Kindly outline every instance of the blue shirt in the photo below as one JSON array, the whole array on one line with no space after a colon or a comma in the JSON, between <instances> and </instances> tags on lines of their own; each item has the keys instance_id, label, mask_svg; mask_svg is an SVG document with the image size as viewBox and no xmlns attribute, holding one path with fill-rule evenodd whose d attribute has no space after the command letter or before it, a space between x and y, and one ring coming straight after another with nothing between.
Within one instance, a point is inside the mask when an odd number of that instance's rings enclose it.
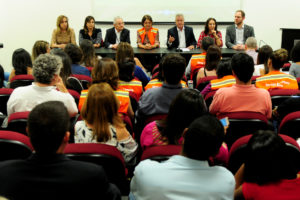
<instances>
[{"instance_id":1,"label":"blue shirt","mask_svg":"<svg viewBox=\"0 0 300 200\"><path fill-rule=\"evenodd\" d=\"M149 78L144 71L138 66L136 65L135 67L134 76L138 78L142 83L143 87L145 87L150 80L150 76Z\"/></svg>"},{"instance_id":2,"label":"blue shirt","mask_svg":"<svg viewBox=\"0 0 300 200\"><path fill-rule=\"evenodd\" d=\"M80 65L76 64L72 64L71 67L72 74L84 75L89 76L90 76L90 71L86 68Z\"/></svg>"},{"instance_id":3,"label":"blue shirt","mask_svg":"<svg viewBox=\"0 0 300 200\"><path fill-rule=\"evenodd\" d=\"M233 198L235 183L234 177L230 171L223 167L219 166L214 166L210 167L207 161L194 160L180 155L176 155L164 162L160 163L156 161L148 160L142 161L135 169L134 176L131 182L131 190L130 199L145 200L151 199L160 200L178 200L176 199L185 200L198 200L202 199L225 200L232 200Z\"/></svg>"}]
</instances>

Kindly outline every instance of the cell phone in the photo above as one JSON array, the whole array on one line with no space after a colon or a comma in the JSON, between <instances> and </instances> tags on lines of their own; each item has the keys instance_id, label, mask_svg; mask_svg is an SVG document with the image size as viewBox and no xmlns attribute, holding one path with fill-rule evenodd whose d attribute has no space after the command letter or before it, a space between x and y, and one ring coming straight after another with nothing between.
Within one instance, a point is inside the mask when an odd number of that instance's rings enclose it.
<instances>
[{"instance_id":1,"label":"cell phone","mask_svg":"<svg viewBox=\"0 0 300 200\"><path fill-rule=\"evenodd\" d=\"M229 126L229 122L228 117L224 117L226 118L223 118L219 120L222 124L225 128L226 127Z\"/></svg>"}]
</instances>

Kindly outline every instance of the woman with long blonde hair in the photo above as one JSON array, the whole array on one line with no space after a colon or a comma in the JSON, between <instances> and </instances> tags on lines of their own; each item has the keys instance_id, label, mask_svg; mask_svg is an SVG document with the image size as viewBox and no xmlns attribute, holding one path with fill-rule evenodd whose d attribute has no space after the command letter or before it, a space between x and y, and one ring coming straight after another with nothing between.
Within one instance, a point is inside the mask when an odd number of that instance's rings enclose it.
<instances>
[{"instance_id":1,"label":"woman with long blonde hair","mask_svg":"<svg viewBox=\"0 0 300 200\"><path fill-rule=\"evenodd\" d=\"M119 102L113 90L109 84L105 83L101 83L97 84L93 84L90 88L86 99L81 110L81 114L83 121L78 121L75 126L75 143L94 143L98 142L114 146L119 149L123 156L126 162L128 162L134 158L137 152L138 147L136 143L127 130L118 112L119 106Z\"/></svg>"}]
</instances>

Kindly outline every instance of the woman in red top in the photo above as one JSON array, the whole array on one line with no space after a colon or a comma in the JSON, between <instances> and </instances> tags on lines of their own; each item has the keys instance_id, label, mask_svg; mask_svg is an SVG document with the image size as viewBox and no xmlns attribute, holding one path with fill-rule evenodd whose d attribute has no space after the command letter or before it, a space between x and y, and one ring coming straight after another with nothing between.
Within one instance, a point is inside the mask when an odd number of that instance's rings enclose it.
<instances>
[{"instance_id":1,"label":"woman in red top","mask_svg":"<svg viewBox=\"0 0 300 200\"><path fill-rule=\"evenodd\" d=\"M299 199L300 195L300 179L297 174L298 168L291 160L287 151L287 147L283 139L278 135L271 131L261 131L251 137L247 145L247 151L248 153L244 163L235 175L236 181L235 199L255 199L253 200L268 199L276 200L283 199L288 200Z\"/></svg>"},{"instance_id":2,"label":"woman in red top","mask_svg":"<svg viewBox=\"0 0 300 200\"><path fill-rule=\"evenodd\" d=\"M218 47L222 47L223 45L222 36L221 32L217 30L217 24L216 19L212 18L210 18L206 21L205 26L205 30L201 32L198 40L197 47L200 48L201 48L202 44L202 41L204 37L210 37L214 39L215 43Z\"/></svg>"}]
</instances>

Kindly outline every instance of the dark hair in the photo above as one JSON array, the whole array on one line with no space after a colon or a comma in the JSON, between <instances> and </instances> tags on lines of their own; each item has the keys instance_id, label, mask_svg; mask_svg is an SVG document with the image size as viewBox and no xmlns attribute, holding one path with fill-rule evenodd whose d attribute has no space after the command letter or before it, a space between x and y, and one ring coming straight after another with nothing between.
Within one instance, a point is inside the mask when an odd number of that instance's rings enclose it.
<instances>
[{"instance_id":1,"label":"dark hair","mask_svg":"<svg viewBox=\"0 0 300 200\"><path fill-rule=\"evenodd\" d=\"M257 59L257 64L264 64L265 68L265 73L268 73L268 65L267 67L268 60L273 52L273 50L269 45L265 45L260 48L259 49Z\"/></svg>"},{"instance_id":2,"label":"dark hair","mask_svg":"<svg viewBox=\"0 0 300 200\"><path fill-rule=\"evenodd\" d=\"M243 18L245 17L245 12L242 10L237 10L236 13L239 12L240 12Z\"/></svg>"},{"instance_id":3,"label":"dark hair","mask_svg":"<svg viewBox=\"0 0 300 200\"><path fill-rule=\"evenodd\" d=\"M264 184L278 181L282 179L291 179L296 178L297 171L291 163L287 155L287 147L285 143L281 137L272 131L267 130L261 131L253 135L250 139L247 145L247 159L245 159L244 180L247 182L253 182L259 184Z\"/></svg>"},{"instance_id":4,"label":"dark hair","mask_svg":"<svg viewBox=\"0 0 300 200\"><path fill-rule=\"evenodd\" d=\"M62 49L56 48L55 48L51 50L51 54L59 56L62 59L63 67L61 68L60 75L65 85L67 85L67 82L68 76L69 78L72 73L71 70L71 60L67 53L65 53Z\"/></svg>"},{"instance_id":5,"label":"dark hair","mask_svg":"<svg viewBox=\"0 0 300 200\"><path fill-rule=\"evenodd\" d=\"M4 75L4 70L1 64L0 65L0 87L1 89L4 85L5 76Z\"/></svg>"},{"instance_id":6,"label":"dark hair","mask_svg":"<svg viewBox=\"0 0 300 200\"><path fill-rule=\"evenodd\" d=\"M69 56L72 62L72 64L78 64L81 60L83 55L82 51L77 45L70 43L68 44L67 44L65 48L64 49L64 50Z\"/></svg>"},{"instance_id":7,"label":"dark hair","mask_svg":"<svg viewBox=\"0 0 300 200\"><path fill-rule=\"evenodd\" d=\"M182 152L189 158L200 160L208 160L210 156L214 156L218 153L224 139L224 128L219 120L215 117L207 114L200 117L194 120L190 125L184 137L184 141L183 148Z\"/></svg>"},{"instance_id":8,"label":"dark hair","mask_svg":"<svg viewBox=\"0 0 300 200\"><path fill-rule=\"evenodd\" d=\"M84 63L85 66L89 67L93 67L97 64L98 60L96 56L95 49L94 45L93 45L92 41L85 39L80 43L80 49L81 49L83 54L81 62Z\"/></svg>"},{"instance_id":9,"label":"dark hair","mask_svg":"<svg viewBox=\"0 0 300 200\"><path fill-rule=\"evenodd\" d=\"M209 26L208 28L209 21L213 20L215 23L215 29L216 33L220 32L217 30L217 23L215 18L208 18L205 24L204 34L205 32L206 36L209 32Z\"/></svg>"},{"instance_id":10,"label":"dark hair","mask_svg":"<svg viewBox=\"0 0 300 200\"><path fill-rule=\"evenodd\" d=\"M152 80L153 79L157 78L159 81L163 81L164 79L163 75L162 74L162 65L166 56L167 56L167 54L163 56L160 60L158 68L158 72L157 75L153 74L152 76Z\"/></svg>"},{"instance_id":11,"label":"dark hair","mask_svg":"<svg viewBox=\"0 0 300 200\"><path fill-rule=\"evenodd\" d=\"M84 26L83 26L85 33L88 33L88 29L86 24L92 20L94 20L95 23L95 20L93 16L87 16L85 19ZM96 29L92 30L95 31L95 30Z\"/></svg>"},{"instance_id":12,"label":"dark hair","mask_svg":"<svg viewBox=\"0 0 300 200\"><path fill-rule=\"evenodd\" d=\"M227 75L232 75L231 58L222 58L219 63L217 67L216 72L217 76L219 79Z\"/></svg>"},{"instance_id":13,"label":"dark hair","mask_svg":"<svg viewBox=\"0 0 300 200\"><path fill-rule=\"evenodd\" d=\"M277 70L278 70L283 66L286 61L287 63L288 58L288 54L287 50L286 50L282 48L280 49L279 49L275 51L271 54L270 58L272 62L272 67Z\"/></svg>"},{"instance_id":14,"label":"dark hair","mask_svg":"<svg viewBox=\"0 0 300 200\"><path fill-rule=\"evenodd\" d=\"M152 17L149 15L144 15L141 22L142 24L142 26L144 26L144 22L147 20L151 21L153 23Z\"/></svg>"},{"instance_id":15,"label":"dark hair","mask_svg":"<svg viewBox=\"0 0 300 200\"><path fill-rule=\"evenodd\" d=\"M219 47L215 45L211 45L208 49L207 51L206 58L205 69L207 69L209 71L216 69L220 60L222 56L222 55L221 51Z\"/></svg>"},{"instance_id":16,"label":"dark hair","mask_svg":"<svg viewBox=\"0 0 300 200\"><path fill-rule=\"evenodd\" d=\"M291 60L294 62L300 62L300 42L297 42L295 46L292 48L291 53Z\"/></svg>"},{"instance_id":17,"label":"dark hair","mask_svg":"<svg viewBox=\"0 0 300 200\"><path fill-rule=\"evenodd\" d=\"M211 37L204 37L202 41L202 49L205 51L207 51L210 46L213 45L214 45L215 42L214 41Z\"/></svg>"},{"instance_id":18,"label":"dark hair","mask_svg":"<svg viewBox=\"0 0 300 200\"><path fill-rule=\"evenodd\" d=\"M175 85L175 84L179 84L180 81L184 74L186 65L186 60L179 54L170 54L166 56L162 64L162 68L163 76L167 83Z\"/></svg>"},{"instance_id":19,"label":"dark hair","mask_svg":"<svg viewBox=\"0 0 300 200\"><path fill-rule=\"evenodd\" d=\"M126 58L122 61L124 62L118 63L119 74L119 78L121 81L130 82L134 77L135 64L134 60L133 60L130 58Z\"/></svg>"},{"instance_id":20,"label":"dark hair","mask_svg":"<svg viewBox=\"0 0 300 200\"><path fill-rule=\"evenodd\" d=\"M115 59L117 63L119 63L124 62L122 61L126 59L124 58L129 58L133 60L134 58L134 52L132 47L129 43L125 42L120 42L118 45L116 53L116 57Z\"/></svg>"},{"instance_id":21,"label":"dark hair","mask_svg":"<svg viewBox=\"0 0 300 200\"><path fill-rule=\"evenodd\" d=\"M66 108L62 102L58 101L48 101L38 105L30 112L27 123L30 140L37 154L55 154L62 142L66 132L69 130L69 125L70 121L68 112Z\"/></svg>"},{"instance_id":22,"label":"dark hair","mask_svg":"<svg viewBox=\"0 0 300 200\"><path fill-rule=\"evenodd\" d=\"M158 125L162 128L161 135L166 138L168 144L178 144L178 141L182 135L184 129L188 127L193 120L207 112L206 104L202 96L198 91L191 89L184 89L176 96L172 102L167 116L165 120L158 121ZM186 114L187 110L190 113Z\"/></svg>"},{"instance_id":23,"label":"dark hair","mask_svg":"<svg viewBox=\"0 0 300 200\"><path fill-rule=\"evenodd\" d=\"M15 71L15 75L27 74L27 67L31 67L32 69L32 61L30 55L25 49L21 48L14 50L12 57L12 64Z\"/></svg>"},{"instance_id":24,"label":"dark hair","mask_svg":"<svg viewBox=\"0 0 300 200\"><path fill-rule=\"evenodd\" d=\"M233 56L231 62L232 69L235 74L239 80L245 83L247 83L251 78L253 74L254 70L254 62L252 57L247 54L243 53L238 53L234 55Z\"/></svg>"}]
</instances>

